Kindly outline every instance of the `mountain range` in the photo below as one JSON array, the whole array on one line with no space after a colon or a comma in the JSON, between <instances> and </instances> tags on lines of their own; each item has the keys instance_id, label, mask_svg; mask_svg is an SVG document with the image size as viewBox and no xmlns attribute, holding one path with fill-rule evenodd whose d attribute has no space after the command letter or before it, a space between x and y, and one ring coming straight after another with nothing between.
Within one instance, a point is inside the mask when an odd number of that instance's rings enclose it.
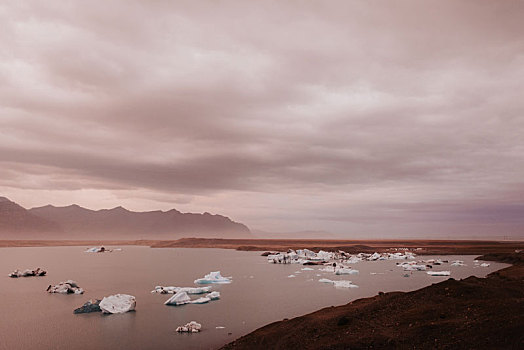
<instances>
[{"instance_id":1,"label":"mountain range","mask_svg":"<svg viewBox=\"0 0 524 350\"><path fill-rule=\"evenodd\" d=\"M251 236L249 228L243 224L235 222L226 216L209 214L183 213L174 209L167 211L134 212L121 207L110 209L92 210L81 207L75 204L63 207L48 205L41 207L26 209L14 202L4 197L0 197L0 239L176 239L184 237L196 237L247 238Z\"/></svg>"}]
</instances>

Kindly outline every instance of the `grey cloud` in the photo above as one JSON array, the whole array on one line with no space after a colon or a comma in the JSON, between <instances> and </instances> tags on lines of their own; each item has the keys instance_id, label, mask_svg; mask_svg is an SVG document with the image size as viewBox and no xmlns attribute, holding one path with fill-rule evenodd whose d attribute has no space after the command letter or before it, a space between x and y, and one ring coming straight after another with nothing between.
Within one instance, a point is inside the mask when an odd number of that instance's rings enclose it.
<instances>
[{"instance_id":1,"label":"grey cloud","mask_svg":"<svg viewBox=\"0 0 524 350\"><path fill-rule=\"evenodd\" d=\"M321 218L347 218L336 209L362 205L364 209L345 220L346 228L366 229L355 222L386 220L371 231L389 228L386 221L397 222L417 217L432 223L433 215L450 223L467 221L471 213L518 211L506 187L521 191L524 148L524 102L520 96L524 77L523 6L518 2L467 1L449 2L314 3L176 2L113 2L103 5L72 1L68 3L32 2L0 5L0 169L0 189L11 191L31 189L131 191L140 200L220 207L221 196L227 195L232 207L249 194L251 208L229 208L269 230L284 224L287 230L302 230L299 217L318 218L315 229L346 230L339 224L332 224ZM405 195L434 214L421 216L403 207L409 202L401 196L379 200L379 196L354 198L363 187L374 187L386 193L400 193L412 184L413 190ZM256 217L257 203L266 203L270 194L273 207ZM299 198L312 195L323 200L302 208ZM486 193L484 207L456 197L472 198ZM295 221L296 229L285 222L282 211ZM441 211L438 207L443 200L454 209Z\"/></svg>"}]
</instances>

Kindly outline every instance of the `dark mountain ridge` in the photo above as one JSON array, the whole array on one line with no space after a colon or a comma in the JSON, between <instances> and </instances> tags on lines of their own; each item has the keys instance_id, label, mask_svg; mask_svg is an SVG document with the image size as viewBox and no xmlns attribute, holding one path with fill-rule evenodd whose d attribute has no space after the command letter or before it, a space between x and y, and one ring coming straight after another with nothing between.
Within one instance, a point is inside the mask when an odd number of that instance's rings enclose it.
<instances>
[{"instance_id":1,"label":"dark mountain ridge","mask_svg":"<svg viewBox=\"0 0 524 350\"><path fill-rule=\"evenodd\" d=\"M50 233L54 238L58 236L65 239L88 238L103 239L101 238L140 239L194 237L250 237L250 231L245 225L233 221L228 217L220 215L188 213L182 213L178 210L138 212L128 210L120 206L110 209L92 210L81 207L75 204L63 207L48 205L27 210L4 197L0 197L0 235L17 234L16 238L23 239L30 233L32 238L36 238L35 233L40 234L39 238L48 237Z\"/></svg>"}]
</instances>

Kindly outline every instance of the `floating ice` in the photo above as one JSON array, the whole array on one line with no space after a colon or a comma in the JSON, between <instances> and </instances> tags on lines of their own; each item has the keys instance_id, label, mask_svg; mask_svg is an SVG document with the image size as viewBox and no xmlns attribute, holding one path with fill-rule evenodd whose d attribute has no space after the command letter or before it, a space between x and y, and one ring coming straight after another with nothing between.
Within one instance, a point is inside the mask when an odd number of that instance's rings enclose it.
<instances>
[{"instance_id":1,"label":"floating ice","mask_svg":"<svg viewBox=\"0 0 524 350\"><path fill-rule=\"evenodd\" d=\"M183 291L187 293L188 294L202 294L211 292L211 288L210 286L204 287L180 287L170 286L166 287L162 286L156 286L155 289L150 293L169 294L174 294L178 292Z\"/></svg>"},{"instance_id":2,"label":"floating ice","mask_svg":"<svg viewBox=\"0 0 524 350\"><path fill-rule=\"evenodd\" d=\"M209 294L206 296L212 300L216 300L220 298L220 293L218 291L214 291Z\"/></svg>"},{"instance_id":3,"label":"floating ice","mask_svg":"<svg viewBox=\"0 0 524 350\"><path fill-rule=\"evenodd\" d=\"M488 267L491 265L488 263L483 263L479 265L482 267Z\"/></svg>"},{"instance_id":4,"label":"floating ice","mask_svg":"<svg viewBox=\"0 0 524 350\"><path fill-rule=\"evenodd\" d=\"M336 270L335 274L338 275L350 275L359 274L359 270L352 269L348 268L340 268Z\"/></svg>"},{"instance_id":5,"label":"floating ice","mask_svg":"<svg viewBox=\"0 0 524 350\"><path fill-rule=\"evenodd\" d=\"M194 321L192 321L186 324L187 325L177 327L176 332L184 332L195 333L200 332L202 325Z\"/></svg>"},{"instance_id":6,"label":"floating ice","mask_svg":"<svg viewBox=\"0 0 524 350\"><path fill-rule=\"evenodd\" d=\"M292 278L296 277L296 276L292 274L287 276L288 278Z\"/></svg>"},{"instance_id":7,"label":"floating ice","mask_svg":"<svg viewBox=\"0 0 524 350\"><path fill-rule=\"evenodd\" d=\"M214 271L216 272L211 272L203 277L194 281L194 283L199 284L210 284L214 283L219 284L227 284L231 283L231 279L230 278L221 276L221 275L220 271Z\"/></svg>"},{"instance_id":8,"label":"floating ice","mask_svg":"<svg viewBox=\"0 0 524 350\"><path fill-rule=\"evenodd\" d=\"M133 296L125 294L117 294L103 298L99 305L103 313L108 313L112 314L123 313L135 310L136 304L136 298Z\"/></svg>"},{"instance_id":9,"label":"floating ice","mask_svg":"<svg viewBox=\"0 0 524 350\"><path fill-rule=\"evenodd\" d=\"M336 280L331 280L323 278L324 279L319 279L319 282L323 283L327 283L332 284L336 287L343 288L358 288L358 285L353 284L352 281L344 280L334 281Z\"/></svg>"},{"instance_id":10,"label":"floating ice","mask_svg":"<svg viewBox=\"0 0 524 350\"><path fill-rule=\"evenodd\" d=\"M188 293L184 291L180 291L168 299L164 304L167 305L173 305L178 306L188 304L203 304L208 302L212 300L216 300L220 298L220 293L216 291L212 292L206 296L193 300L189 297Z\"/></svg>"},{"instance_id":11,"label":"floating ice","mask_svg":"<svg viewBox=\"0 0 524 350\"><path fill-rule=\"evenodd\" d=\"M175 305L177 306L187 304L191 302L191 299L185 291L180 291L175 294L167 300L164 304L167 305Z\"/></svg>"},{"instance_id":12,"label":"floating ice","mask_svg":"<svg viewBox=\"0 0 524 350\"><path fill-rule=\"evenodd\" d=\"M450 276L451 272L449 271L428 271L427 274L431 276Z\"/></svg>"},{"instance_id":13,"label":"floating ice","mask_svg":"<svg viewBox=\"0 0 524 350\"><path fill-rule=\"evenodd\" d=\"M464 261L458 260L454 261L453 260L450 266L467 266L464 263Z\"/></svg>"},{"instance_id":14,"label":"floating ice","mask_svg":"<svg viewBox=\"0 0 524 350\"><path fill-rule=\"evenodd\" d=\"M22 272L21 271L17 269L12 272L8 276L12 278L24 277L39 276L44 276L46 275L46 271L42 269L38 268L34 270L31 270L27 269Z\"/></svg>"},{"instance_id":15,"label":"floating ice","mask_svg":"<svg viewBox=\"0 0 524 350\"><path fill-rule=\"evenodd\" d=\"M311 271L315 270L312 268L306 267L304 268L300 269L303 271Z\"/></svg>"},{"instance_id":16,"label":"floating ice","mask_svg":"<svg viewBox=\"0 0 524 350\"><path fill-rule=\"evenodd\" d=\"M47 289L48 293L70 294L83 294L84 290L77 285L77 283L71 280L69 280L65 282L61 282L55 286L49 285Z\"/></svg>"}]
</instances>

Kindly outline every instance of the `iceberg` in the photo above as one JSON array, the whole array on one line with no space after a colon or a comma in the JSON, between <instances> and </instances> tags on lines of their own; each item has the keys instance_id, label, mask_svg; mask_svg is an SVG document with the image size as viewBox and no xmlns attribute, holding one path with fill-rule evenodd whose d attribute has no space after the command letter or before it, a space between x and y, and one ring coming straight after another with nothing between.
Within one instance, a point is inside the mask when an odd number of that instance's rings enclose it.
<instances>
[{"instance_id":1,"label":"iceberg","mask_svg":"<svg viewBox=\"0 0 524 350\"><path fill-rule=\"evenodd\" d=\"M94 299L87 301L84 305L78 308L73 311L74 314L87 313L96 312L100 312L102 311L99 305L101 301L100 299L92 300Z\"/></svg>"},{"instance_id":2,"label":"iceberg","mask_svg":"<svg viewBox=\"0 0 524 350\"><path fill-rule=\"evenodd\" d=\"M451 272L449 271L428 271L427 274L431 276L450 276Z\"/></svg>"},{"instance_id":3,"label":"iceberg","mask_svg":"<svg viewBox=\"0 0 524 350\"><path fill-rule=\"evenodd\" d=\"M336 287L341 288L358 288L358 285L353 284L352 281L346 280L338 280L340 281L331 280L323 278L324 279L319 279L319 282L332 284Z\"/></svg>"},{"instance_id":4,"label":"iceberg","mask_svg":"<svg viewBox=\"0 0 524 350\"><path fill-rule=\"evenodd\" d=\"M31 270L27 269L22 272L21 271L17 269L12 272L8 276L12 278L24 277L39 276L45 276L47 272L45 270L38 268L34 269L36 270Z\"/></svg>"},{"instance_id":5,"label":"iceberg","mask_svg":"<svg viewBox=\"0 0 524 350\"><path fill-rule=\"evenodd\" d=\"M356 270L348 268L340 268L336 270L335 274L338 275L348 275L359 274L359 270Z\"/></svg>"},{"instance_id":6,"label":"iceberg","mask_svg":"<svg viewBox=\"0 0 524 350\"><path fill-rule=\"evenodd\" d=\"M464 263L464 261L458 260L454 261L453 260L450 266L467 266Z\"/></svg>"},{"instance_id":7,"label":"iceberg","mask_svg":"<svg viewBox=\"0 0 524 350\"><path fill-rule=\"evenodd\" d=\"M136 304L136 298L133 296L125 294L117 294L103 298L99 305L99 306L103 313L108 313L112 314L123 313L135 310Z\"/></svg>"},{"instance_id":8,"label":"iceberg","mask_svg":"<svg viewBox=\"0 0 524 350\"><path fill-rule=\"evenodd\" d=\"M214 291L209 294L206 296L212 300L216 300L220 298L220 293L218 291Z\"/></svg>"},{"instance_id":9,"label":"iceberg","mask_svg":"<svg viewBox=\"0 0 524 350\"><path fill-rule=\"evenodd\" d=\"M191 299L185 291L180 291L175 294L167 300L164 304L167 305L173 305L177 306L187 304L191 302Z\"/></svg>"},{"instance_id":10,"label":"iceberg","mask_svg":"<svg viewBox=\"0 0 524 350\"><path fill-rule=\"evenodd\" d=\"M221 275L220 271L214 271L216 272L211 272L203 277L194 281L195 284L210 284L214 283L219 284L227 284L231 283L231 279L226 277L221 276Z\"/></svg>"},{"instance_id":11,"label":"iceberg","mask_svg":"<svg viewBox=\"0 0 524 350\"><path fill-rule=\"evenodd\" d=\"M84 290L83 289L79 287L77 283L71 280L69 280L65 282L61 282L55 286L49 285L47 289L48 293L70 294L83 294Z\"/></svg>"},{"instance_id":12,"label":"iceberg","mask_svg":"<svg viewBox=\"0 0 524 350\"><path fill-rule=\"evenodd\" d=\"M207 303L212 300L216 300L220 298L220 293L216 291L212 292L206 296L193 300L189 297L188 293L184 291L180 291L168 299L164 304L167 305L173 305L178 306L188 304L202 304Z\"/></svg>"},{"instance_id":13,"label":"iceberg","mask_svg":"<svg viewBox=\"0 0 524 350\"><path fill-rule=\"evenodd\" d=\"M170 286L166 287L162 286L156 286L154 290L150 292L152 293L167 294L175 294L178 292L183 291L187 293L188 294L202 294L211 292L211 288L210 286L204 287L180 287Z\"/></svg>"},{"instance_id":14,"label":"iceberg","mask_svg":"<svg viewBox=\"0 0 524 350\"><path fill-rule=\"evenodd\" d=\"M483 263L479 265L482 267L488 267L491 265L488 263Z\"/></svg>"},{"instance_id":15,"label":"iceberg","mask_svg":"<svg viewBox=\"0 0 524 350\"><path fill-rule=\"evenodd\" d=\"M293 274L286 276L289 278L293 278L297 277Z\"/></svg>"},{"instance_id":16,"label":"iceberg","mask_svg":"<svg viewBox=\"0 0 524 350\"><path fill-rule=\"evenodd\" d=\"M192 321L186 324L187 325L177 327L176 332L184 332L195 333L200 332L202 325L194 321Z\"/></svg>"},{"instance_id":17,"label":"iceberg","mask_svg":"<svg viewBox=\"0 0 524 350\"><path fill-rule=\"evenodd\" d=\"M300 269L303 271L313 271L314 269L307 267Z\"/></svg>"},{"instance_id":18,"label":"iceberg","mask_svg":"<svg viewBox=\"0 0 524 350\"><path fill-rule=\"evenodd\" d=\"M200 298L199 298L195 300L190 301L191 304L202 304L207 303L212 300L208 297L202 297Z\"/></svg>"}]
</instances>

